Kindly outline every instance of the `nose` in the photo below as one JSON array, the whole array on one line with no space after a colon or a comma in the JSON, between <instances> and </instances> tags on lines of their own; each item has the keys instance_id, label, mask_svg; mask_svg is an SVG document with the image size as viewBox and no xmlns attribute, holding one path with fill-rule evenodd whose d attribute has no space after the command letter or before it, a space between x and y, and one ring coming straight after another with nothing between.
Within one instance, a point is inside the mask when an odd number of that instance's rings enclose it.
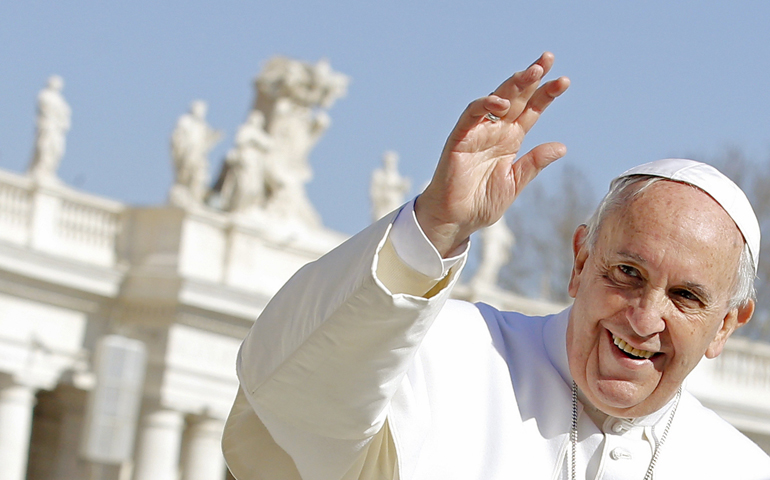
<instances>
[{"instance_id":1,"label":"nose","mask_svg":"<svg viewBox=\"0 0 770 480\"><path fill-rule=\"evenodd\" d=\"M650 289L638 297L628 308L627 318L634 332L641 337L648 337L661 332L666 328L666 310L668 306L667 300L665 295L655 290Z\"/></svg>"}]
</instances>

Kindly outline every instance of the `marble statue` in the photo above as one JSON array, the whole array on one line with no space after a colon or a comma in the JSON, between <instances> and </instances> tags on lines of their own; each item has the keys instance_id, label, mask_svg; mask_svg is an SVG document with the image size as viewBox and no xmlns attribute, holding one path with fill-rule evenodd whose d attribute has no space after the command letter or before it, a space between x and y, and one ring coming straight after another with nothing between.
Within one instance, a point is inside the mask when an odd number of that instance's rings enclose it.
<instances>
[{"instance_id":1,"label":"marble statue","mask_svg":"<svg viewBox=\"0 0 770 480\"><path fill-rule=\"evenodd\" d=\"M209 168L208 153L219 142L222 133L211 128L206 121L207 105L204 101L196 100L191 104L189 113L182 115L179 119L173 132L171 140L171 152L175 173L175 181L170 193L170 202L179 206L190 206L202 203L207 192L207 187L209 180Z\"/></svg>"},{"instance_id":2,"label":"marble statue","mask_svg":"<svg viewBox=\"0 0 770 480\"><path fill-rule=\"evenodd\" d=\"M57 178L57 172L61 159L64 155L66 142L66 133L70 129L71 115L71 110L61 93L63 86L63 79L55 74L49 78L47 86L38 94L37 118L36 123L37 129L33 156L28 171L33 177L39 180L52 180Z\"/></svg>"},{"instance_id":3,"label":"marble statue","mask_svg":"<svg viewBox=\"0 0 770 480\"><path fill-rule=\"evenodd\" d=\"M272 139L272 146L265 158L265 180L266 208L268 212L295 219L309 225L320 225L320 218L306 196L305 185L312 177L312 171L308 159L309 153L330 124L330 119L325 110L331 107L335 101L346 93L348 77L332 70L328 62L323 59L314 65L277 56L269 62L255 82L256 91L255 109L262 112L265 118L265 129Z\"/></svg>"},{"instance_id":4,"label":"marble statue","mask_svg":"<svg viewBox=\"0 0 770 480\"><path fill-rule=\"evenodd\" d=\"M254 110L249 115L246 121L238 130L235 140L235 146L227 155L224 168L224 177L220 192L220 205L224 210L234 212L244 212L263 207L265 198L265 158L271 147L273 141L264 129L264 116L262 112Z\"/></svg>"},{"instance_id":5,"label":"marble statue","mask_svg":"<svg viewBox=\"0 0 770 480\"><path fill-rule=\"evenodd\" d=\"M514 236L506 224L504 216L495 223L480 231L481 239L481 262L471 281L472 284L488 286L492 286L497 283L499 272L503 266L510 258L511 251L515 242Z\"/></svg>"},{"instance_id":6,"label":"marble statue","mask_svg":"<svg viewBox=\"0 0 770 480\"><path fill-rule=\"evenodd\" d=\"M374 171L371 178L370 191L370 195L372 206L372 221L378 220L404 203L405 197L411 187L411 183L409 179L400 175L398 168L398 162L399 158L396 152L388 151L382 157L383 166Z\"/></svg>"}]
</instances>

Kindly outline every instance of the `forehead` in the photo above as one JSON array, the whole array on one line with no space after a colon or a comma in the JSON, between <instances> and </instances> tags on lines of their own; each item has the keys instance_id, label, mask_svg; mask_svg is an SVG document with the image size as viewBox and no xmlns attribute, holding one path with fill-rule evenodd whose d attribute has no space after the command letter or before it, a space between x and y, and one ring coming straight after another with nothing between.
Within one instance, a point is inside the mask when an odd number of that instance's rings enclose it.
<instances>
[{"instance_id":1,"label":"forehead","mask_svg":"<svg viewBox=\"0 0 770 480\"><path fill-rule=\"evenodd\" d=\"M681 229L688 227L684 232L691 230L708 230L726 233L731 240L736 241L740 233L733 220L720 204L705 192L691 185L664 179L642 187L642 183L629 186L632 195L628 196L626 200L618 209L621 217L627 217L631 220L657 221L674 222L673 226L677 226Z\"/></svg>"},{"instance_id":2,"label":"forehead","mask_svg":"<svg viewBox=\"0 0 770 480\"><path fill-rule=\"evenodd\" d=\"M721 267L737 268L744 240L732 219L716 201L704 192L692 186L666 180L662 180L652 184L635 195L629 197L625 203L609 214L601 228L600 238L616 243L622 241L623 245L606 245L612 249L625 249L624 253L653 261L695 265L699 268L710 267Z\"/></svg>"}]
</instances>

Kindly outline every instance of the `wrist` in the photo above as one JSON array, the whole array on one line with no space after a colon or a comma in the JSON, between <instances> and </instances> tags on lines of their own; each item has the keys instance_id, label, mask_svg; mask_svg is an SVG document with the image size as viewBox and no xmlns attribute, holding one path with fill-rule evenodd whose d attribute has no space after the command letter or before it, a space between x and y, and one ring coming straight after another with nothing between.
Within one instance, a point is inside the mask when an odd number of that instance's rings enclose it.
<instances>
[{"instance_id":1,"label":"wrist","mask_svg":"<svg viewBox=\"0 0 770 480\"><path fill-rule=\"evenodd\" d=\"M433 214L428 201L419 196L415 201L415 217L420 228L431 243L436 249L443 259L450 256L468 241L470 234L464 234L460 225L455 222L449 222Z\"/></svg>"}]
</instances>

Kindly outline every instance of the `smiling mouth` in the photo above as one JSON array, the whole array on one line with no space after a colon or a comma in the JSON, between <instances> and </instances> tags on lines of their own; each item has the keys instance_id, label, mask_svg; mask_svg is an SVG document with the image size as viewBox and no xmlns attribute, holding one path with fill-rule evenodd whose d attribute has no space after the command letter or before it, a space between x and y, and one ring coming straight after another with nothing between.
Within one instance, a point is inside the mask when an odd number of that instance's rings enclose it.
<instances>
[{"instance_id":1,"label":"smiling mouth","mask_svg":"<svg viewBox=\"0 0 770 480\"><path fill-rule=\"evenodd\" d=\"M618 337L612 334L612 338L615 345L628 356L635 359L649 359L656 353L648 351L634 348L629 345L625 341Z\"/></svg>"}]
</instances>

